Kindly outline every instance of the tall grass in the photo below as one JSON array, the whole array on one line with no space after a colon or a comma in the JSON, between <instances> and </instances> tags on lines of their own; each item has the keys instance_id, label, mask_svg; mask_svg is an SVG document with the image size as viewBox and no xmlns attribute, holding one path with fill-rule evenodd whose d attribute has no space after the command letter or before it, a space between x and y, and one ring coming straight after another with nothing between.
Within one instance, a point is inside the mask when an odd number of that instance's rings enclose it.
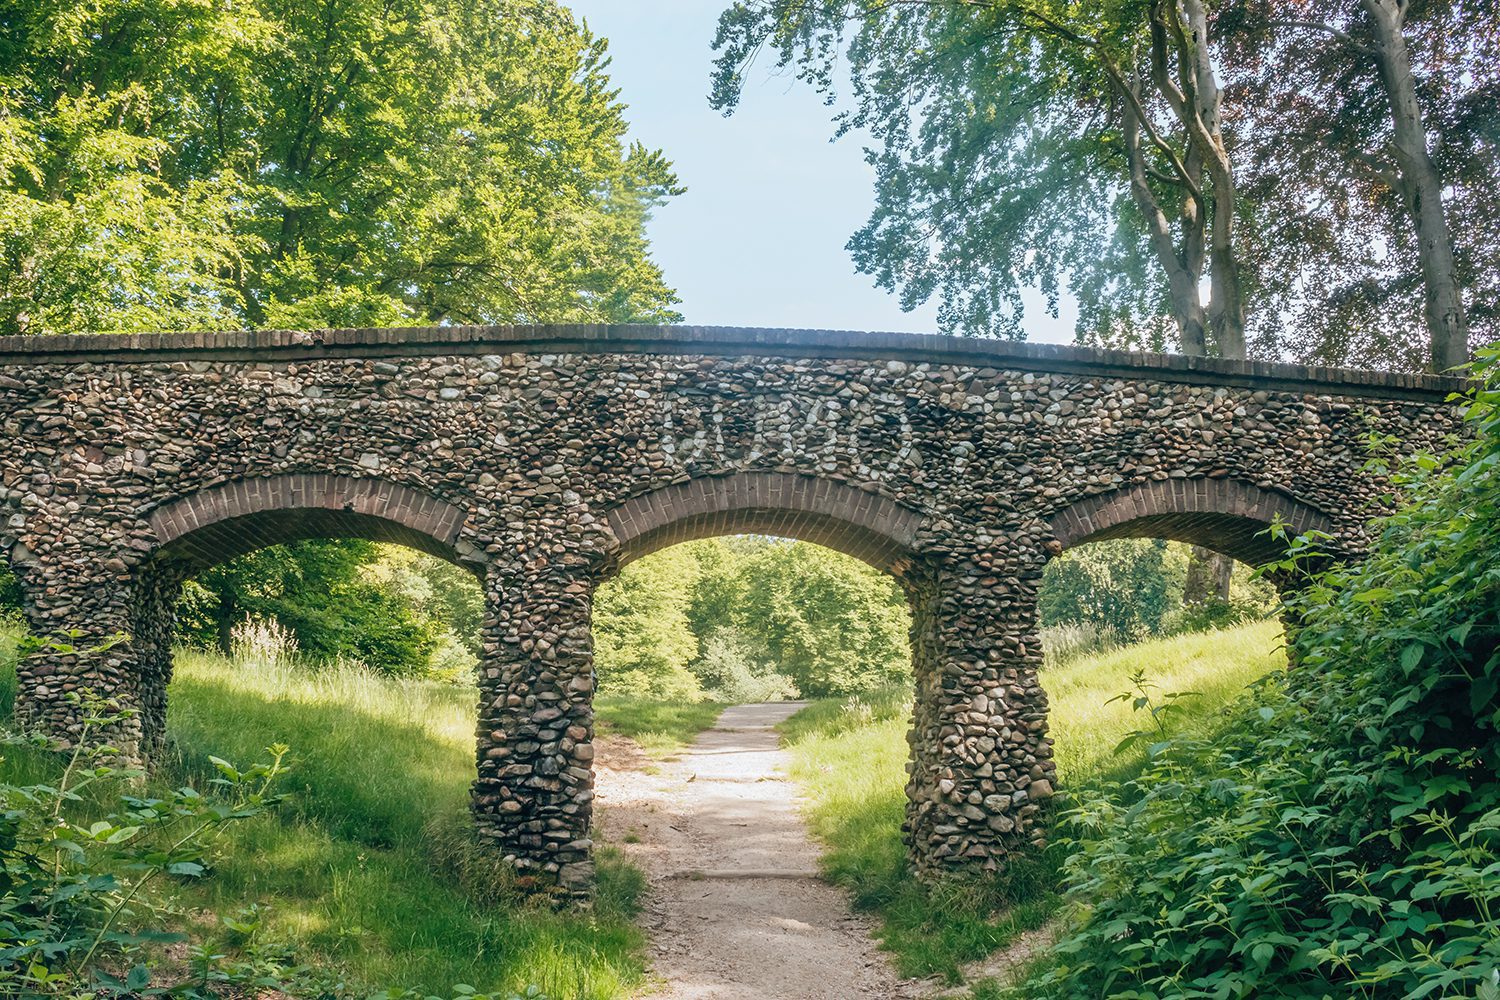
<instances>
[{"instance_id":1,"label":"tall grass","mask_svg":"<svg viewBox=\"0 0 1500 1000\"><path fill-rule=\"evenodd\" d=\"M20 625L0 614L0 718L9 718L13 713L17 689L16 660L22 631Z\"/></svg>"},{"instance_id":2,"label":"tall grass","mask_svg":"<svg viewBox=\"0 0 1500 1000\"><path fill-rule=\"evenodd\" d=\"M303 960L338 969L360 986L391 986L438 991L460 982L482 989L541 987L549 996L574 1000L602 1000L624 996L643 979L643 937L631 921L641 878L611 856L602 857L600 894L592 916L560 913L515 891L506 871L472 844L466 815L473 775L477 690L426 681L389 679L349 665L314 669L285 658L237 659L183 652L169 694L169 732L177 774L196 779L207 777L209 755L250 760L272 741L292 746L291 799L279 814L238 827L214 873L184 899L189 906L229 912L251 900L265 903L263 935L291 945Z\"/></svg>"},{"instance_id":3,"label":"tall grass","mask_svg":"<svg viewBox=\"0 0 1500 1000\"><path fill-rule=\"evenodd\" d=\"M698 702L645 700L629 696L602 694L595 699L597 731L602 735L618 734L630 738L653 757L666 757L676 753L699 732L711 726L725 708L723 703L708 701Z\"/></svg>"},{"instance_id":4,"label":"tall grass","mask_svg":"<svg viewBox=\"0 0 1500 1000\"><path fill-rule=\"evenodd\" d=\"M247 763L275 742L291 746L290 799L275 813L233 827L220 844L211 877L173 889L178 912L232 914L252 903L259 906L260 939L288 946L300 960L340 975L353 991L387 987L443 993L459 982L494 991L537 985L556 1000L611 1000L632 994L645 976L644 937L632 921L644 879L607 848L600 851L600 882L592 913L560 912L517 891L509 870L472 839L467 811L474 761L477 690L429 681L389 679L350 665L315 668L295 657L242 655L235 660L183 649L169 693L169 759L155 781L200 784L214 776L210 755ZM600 708L603 719L620 718L622 730L648 719L663 751L713 720L704 711L640 706L616 698ZM18 768L46 766L46 761L0 761L0 780ZM13 688L14 672L0 669L0 693ZM0 661L13 643L0 631ZM194 935L213 937L215 928L194 925Z\"/></svg>"},{"instance_id":5,"label":"tall grass","mask_svg":"<svg viewBox=\"0 0 1500 1000\"><path fill-rule=\"evenodd\" d=\"M926 890L909 879L899 830L904 813L910 692L890 691L863 698L817 702L786 721L782 733L792 753L791 773L809 799L807 814L814 833L825 843L824 866L829 877L850 889L857 905L881 915L880 938L904 974L956 976L962 962L982 958L1011 941L1020 931L1043 924L1055 906L1052 888L1057 856L1013 867L1005 877L978 888L974 882ZM1144 724L1127 703L1108 701L1129 688L1131 675L1143 671L1163 692L1194 691L1200 695L1189 702L1193 725L1211 726L1220 708L1256 679L1284 663L1278 623L1262 622L1216 632L1175 637L1051 662L1041 677L1050 698L1050 722L1062 788L1084 795L1089 784L1139 768L1140 758L1114 756L1113 749L1126 734Z\"/></svg>"}]
</instances>

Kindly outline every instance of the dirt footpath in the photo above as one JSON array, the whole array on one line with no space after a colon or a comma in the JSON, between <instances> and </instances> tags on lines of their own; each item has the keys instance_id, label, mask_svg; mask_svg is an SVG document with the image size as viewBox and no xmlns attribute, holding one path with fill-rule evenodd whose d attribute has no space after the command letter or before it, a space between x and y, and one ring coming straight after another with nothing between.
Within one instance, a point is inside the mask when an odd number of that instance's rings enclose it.
<instances>
[{"instance_id":1,"label":"dirt footpath","mask_svg":"<svg viewBox=\"0 0 1500 1000\"><path fill-rule=\"evenodd\" d=\"M644 994L659 1000L892 1000L910 995L870 938L867 924L851 915L844 893L816 878L818 854L798 814L794 786L780 773L787 762L773 727L801 706L787 703L732 706L680 759L654 767L628 740L606 739L597 747L599 822L608 841L619 846L646 871L651 884L642 921L651 936L659 987Z\"/></svg>"}]
</instances>

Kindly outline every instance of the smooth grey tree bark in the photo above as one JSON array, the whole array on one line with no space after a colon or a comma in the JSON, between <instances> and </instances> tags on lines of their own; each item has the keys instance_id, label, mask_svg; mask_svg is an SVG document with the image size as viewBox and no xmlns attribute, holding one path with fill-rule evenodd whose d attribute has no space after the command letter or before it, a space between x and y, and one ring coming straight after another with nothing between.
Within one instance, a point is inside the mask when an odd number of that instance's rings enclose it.
<instances>
[{"instance_id":1,"label":"smooth grey tree bark","mask_svg":"<svg viewBox=\"0 0 1500 1000\"><path fill-rule=\"evenodd\" d=\"M1442 198L1443 181L1428 147L1428 138L1420 107L1411 56L1404 32L1407 0L1359 0L1371 23L1374 56L1391 114L1393 129L1389 155L1395 166L1390 178L1410 217L1417 237L1419 263L1425 286L1425 316L1431 348L1431 367L1436 371L1446 371L1469 361L1468 326L1457 269L1453 240Z\"/></svg>"}]
</instances>

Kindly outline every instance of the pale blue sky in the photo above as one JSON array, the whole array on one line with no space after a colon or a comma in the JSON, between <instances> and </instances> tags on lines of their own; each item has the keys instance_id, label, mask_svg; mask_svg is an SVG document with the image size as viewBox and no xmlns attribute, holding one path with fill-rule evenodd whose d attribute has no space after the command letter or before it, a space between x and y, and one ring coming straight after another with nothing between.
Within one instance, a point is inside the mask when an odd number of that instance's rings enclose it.
<instances>
[{"instance_id":1,"label":"pale blue sky","mask_svg":"<svg viewBox=\"0 0 1500 1000\"><path fill-rule=\"evenodd\" d=\"M610 42L612 79L621 89L634 138L665 151L689 192L659 210L649 229L656 257L684 302L679 307L688 323L697 324L936 332L934 303L905 314L896 297L875 287L870 277L856 273L844 243L867 218L872 204L872 170L865 164L858 136L831 143L830 110L810 88L775 72L770 60L751 69L740 110L727 119L709 107L707 97L712 56L710 46L721 5L717 0L568 0L572 9ZM1040 295L1028 302L1026 325L1032 341L1070 342L1073 316L1054 321L1042 311Z\"/></svg>"}]
</instances>

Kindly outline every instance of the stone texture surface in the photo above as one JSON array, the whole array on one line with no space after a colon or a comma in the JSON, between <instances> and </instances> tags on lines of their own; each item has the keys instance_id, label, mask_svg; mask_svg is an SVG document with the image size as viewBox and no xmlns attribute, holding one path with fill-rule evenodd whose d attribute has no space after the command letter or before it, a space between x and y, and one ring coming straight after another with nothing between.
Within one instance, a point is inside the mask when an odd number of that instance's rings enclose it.
<instances>
[{"instance_id":1,"label":"stone texture surface","mask_svg":"<svg viewBox=\"0 0 1500 1000\"><path fill-rule=\"evenodd\" d=\"M1152 534L1205 544L1254 563L1275 554L1261 532L1273 518L1328 532L1348 555L1363 548L1365 522L1388 502L1388 484L1367 467L1372 432L1393 437L1403 450L1438 449L1459 429L1448 380L928 337L661 328L449 329L0 340L0 543L23 586L29 623L39 632L130 633L131 641L98 655L31 660L21 668L19 714L66 737L79 723L65 693L91 688L141 710L117 738L148 756L162 740L173 600L187 573L259 546L298 537L346 535L406 542L468 567L483 579L487 598L473 806L480 829L516 862L580 887L590 878L593 720L592 591L623 562L663 545L716 533L760 530L805 538L852 553L899 577L911 597L916 685L907 835L918 870L996 866L1010 852L1041 841L1054 780L1034 604L1044 563L1067 547L1097 538Z\"/></svg>"}]
</instances>

